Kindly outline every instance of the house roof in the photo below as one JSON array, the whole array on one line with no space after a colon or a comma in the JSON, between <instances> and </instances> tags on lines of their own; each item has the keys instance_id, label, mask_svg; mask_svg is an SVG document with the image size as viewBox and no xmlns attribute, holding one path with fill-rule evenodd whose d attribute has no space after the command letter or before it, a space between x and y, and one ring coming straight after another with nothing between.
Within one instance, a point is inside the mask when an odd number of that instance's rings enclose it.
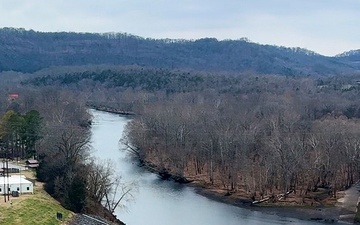
<instances>
[{"instance_id":1,"label":"house roof","mask_svg":"<svg viewBox=\"0 0 360 225\"><path fill-rule=\"evenodd\" d=\"M38 164L39 162L38 161L33 159L30 159L26 161L26 164Z\"/></svg>"},{"instance_id":2,"label":"house roof","mask_svg":"<svg viewBox=\"0 0 360 225\"><path fill-rule=\"evenodd\" d=\"M26 167L31 168L35 168L39 167L39 164L29 164L27 165L26 166Z\"/></svg>"},{"instance_id":3,"label":"house roof","mask_svg":"<svg viewBox=\"0 0 360 225\"><path fill-rule=\"evenodd\" d=\"M25 176L13 175L14 176L9 176L9 181L7 177L0 177L0 185L9 184L19 184L21 181L21 184L29 184L33 182L28 181L30 180L25 179Z\"/></svg>"}]
</instances>

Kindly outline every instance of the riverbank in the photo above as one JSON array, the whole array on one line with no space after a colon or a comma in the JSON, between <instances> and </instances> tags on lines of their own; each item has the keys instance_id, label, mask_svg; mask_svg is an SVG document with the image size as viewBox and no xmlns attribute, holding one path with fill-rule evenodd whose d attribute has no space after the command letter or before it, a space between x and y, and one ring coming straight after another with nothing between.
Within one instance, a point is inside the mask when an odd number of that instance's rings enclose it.
<instances>
[{"instance_id":1,"label":"riverbank","mask_svg":"<svg viewBox=\"0 0 360 225\"><path fill-rule=\"evenodd\" d=\"M165 180L173 180L179 183L183 183L193 188L197 194L204 196L209 199L224 203L228 205L233 205L239 207L248 209L252 211L258 211L282 217L287 217L286 220L292 220L288 218L298 219L306 221L314 221L333 222L337 221L338 215L338 208L318 205L320 204L314 202L314 207L304 206L300 207L296 206L288 205L279 206L275 205L263 205L255 206L251 204L253 200L248 197L239 198L238 193L230 193L224 189L218 188L212 188L207 182L198 182L192 177L185 177L174 175L171 171L159 166L157 162L152 163L152 162L142 160L138 157L135 159L139 161L139 166L141 166ZM244 192L244 196L249 194ZM290 195L288 199L293 198Z\"/></svg>"},{"instance_id":2,"label":"riverbank","mask_svg":"<svg viewBox=\"0 0 360 225\"><path fill-rule=\"evenodd\" d=\"M268 214L284 217L298 219L306 221L312 221L330 223L338 222L342 210L341 206L319 205L314 206L304 205L303 206L284 202L280 204L258 204L256 205L252 204L253 200L247 197L234 194L222 189L212 187L211 185L187 178L171 174L171 172L159 167L154 163L137 158L139 161L139 166L143 167L153 173L157 174L161 179L168 180L172 180L179 183L182 183L193 188L196 192L198 194L218 202L248 209L254 211L259 211ZM342 225L342 222L338 223Z\"/></svg>"},{"instance_id":3,"label":"riverbank","mask_svg":"<svg viewBox=\"0 0 360 225\"><path fill-rule=\"evenodd\" d=\"M189 183L188 185L194 188L198 194L213 200L227 204L248 209L254 211L259 211L265 213L282 217L294 218L302 220L324 222L328 222L332 223L337 222L340 211L340 209L336 207L319 207L297 206L290 206L264 205L253 205L251 199L241 198L229 195L224 194L216 190L209 188L204 187L195 183Z\"/></svg>"},{"instance_id":4,"label":"riverbank","mask_svg":"<svg viewBox=\"0 0 360 225\"><path fill-rule=\"evenodd\" d=\"M118 224L125 225L124 223L116 223L110 222L101 217L94 215L81 214L77 214L65 225L84 225L82 224L91 225L114 225Z\"/></svg>"},{"instance_id":5,"label":"riverbank","mask_svg":"<svg viewBox=\"0 0 360 225\"><path fill-rule=\"evenodd\" d=\"M77 214L65 208L54 198L45 191L44 187L45 183L37 181L33 170L22 170L20 174L33 182L34 192L33 194L22 194L17 197L9 196L9 201L4 202L4 198L1 199L0 204L0 218L1 224L45 224L71 225L86 224L102 224L82 214ZM103 224L126 225L119 220L104 207L102 206L97 206L97 211L102 213L98 213L95 219L103 221ZM59 212L61 215L61 219L56 218ZM95 207L92 211L95 212Z\"/></svg>"},{"instance_id":6,"label":"riverbank","mask_svg":"<svg viewBox=\"0 0 360 225\"><path fill-rule=\"evenodd\" d=\"M1 224L46 224L65 224L72 219L75 214L61 206L60 203L50 196L43 188L44 184L40 182L35 181L35 177L32 171L22 171L21 175L23 175L30 179L34 181L34 194L22 194L18 197L9 196L9 201L5 202L4 199L1 199L0 204L0 218ZM57 213L62 213L62 219L60 220L56 218Z\"/></svg>"},{"instance_id":7,"label":"riverbank","mask_svg":"<svg viewBox=\"0 0 360 225\"><path fill-rule=\"evenodd\" d=\"M130 111L120 110L116 108L114 108L107 106L103 106L95 104L88 103L87 106L87 107L100 111L111 113L119 115L128 116L134 116L135 114L135 113Z\"/></svg>"}]
</instances>

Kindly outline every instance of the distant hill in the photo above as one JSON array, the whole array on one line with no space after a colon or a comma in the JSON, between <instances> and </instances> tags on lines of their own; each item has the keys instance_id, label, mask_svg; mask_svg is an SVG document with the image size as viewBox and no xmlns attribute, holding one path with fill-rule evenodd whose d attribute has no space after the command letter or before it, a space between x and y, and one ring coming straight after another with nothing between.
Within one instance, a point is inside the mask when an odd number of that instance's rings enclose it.
<instances>
[{"instance_id":1,"label":"distant hill","mask_svg":"<svg viewBox=\"0 0 360 225\"><path fill-rule=\"evenodd\" d=\"M103 34L87 33L73 33L63 32L51 33L11 28L2 28L0 32L0 71L9 71L32 72L52 66L94 65L99 64L124 65L135 65L171 69L183 69L211 71L252 72L262 74L303 75L319 74L324 75L351 72L355 70L352 65L338 57L326 57L305 49L280 47L253 43L245 39L219 41L213 38L206 38L197 40L149 39L123 33L107 33Z\"/></svg>"},{"instance_id":2,"label":"distant hill","mask_svg":"<svg viewBox=\"0 0 360 225\"><path fill-rule=\"evenodd\" d=\"M356 50L353 50L345 52L336 56L336 58L342 62L350 65L357 68L358 69L360 69L360 49Z\"/></svg>"}]
</instances>

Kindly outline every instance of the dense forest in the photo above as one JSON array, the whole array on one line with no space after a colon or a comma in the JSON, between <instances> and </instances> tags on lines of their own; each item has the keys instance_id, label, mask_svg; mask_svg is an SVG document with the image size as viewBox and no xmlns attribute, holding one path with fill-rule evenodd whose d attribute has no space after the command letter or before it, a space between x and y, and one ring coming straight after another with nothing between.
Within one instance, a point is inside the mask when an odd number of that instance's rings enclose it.
<instances>
[{"instance_id":1,"label":"dense forest","mask_svg":"<svg viewBox=\"0 0 360 225\"><path fill-rule=\"evenodd\" d=\"M99 213L113 212L118 202L112 198L116 186L129 191L120 182L112 170L110 162L99 162L89 156L89 145L91 118L87 110L89 106L135 114L122 141L141 162L154 168L161 174L172 175L208 187L216 188L229 195L245 197L254 201L285 193L291 193L298 197L297 204L319 204L326 199L335 199L338 192L347 188L360 178L360 144L358 140L360 117L358 59L358 51L345 53L336 57L325 57L307 50L255 44L245 39L220 41L210 38L195 40L161 40L147 39L127 34L110 33L106 34L76 33L46 33L10 28L0 29L0 133L1 155L10 158L36 158L41 162L37 172L38 179L45 182L46 190L72 211L93 213L103 205L107 209ZM15 99L8 99L9 93L16 93L20 96ZM326 193L319 196L314 197L314 193Z\"/></svg>"},{"instance_id":2,"label":"dense forest","mask_svg":"<svg viewBox=\"0 0 360 225\"><path fill-rule=\"evenodd\" d=\"M23 79L21 74L8 73L0 75L4 82L0 84L0 137L1 157L12 160L39 159L40 165L36 172L38 180L45 183L44 187L46 191L54 197L65 207L75 212L95 214L113 221L117 219L111 214L118 204L117 199L113 196L117 188L126 188L112 168L111 162L103 162L90 157L90 138L89 127L91 123L91 117L87 110L84 99L81 94L65 90L57 90L47 87L34 89L30 87L21 86L17 81ZM9 97L9 93L17 93L15 98Z\"/></svg>"},{"instance_id":3,"label":"dense forest","mask_svg":"<svg viewBox=\"0 0 360 225\"><path fill-rule=\"evenodd\" d=\"M36 77L23 81L23 85L27 85L44 88L53 86L86 93L86 101L96 105L102 105L136 113L137 115L127 128L126 138L122 141L129 146L129 150L144 162L154 165L161 171L225 190L230 194L245 196L249 198L256 199L287 192L293 192L302 198L300 204L310 204L328 198L335 198L338 190L344 190L359 179L360 171L360 146L358 141L360 116L358 75L298 77L290 76L244 74L240 75L177 71L136 67L120 67L102 70L98 68L78 69L72 73L52 72L47 71ZM327 193L322 199L315 200L310 196L321 189Z\"/></svg>"},{"instance_id":4,"label":"dense forest","mask_svg":"<svg viewBox=\"0 0 360 225\"><path fill-rule=\"evenodd\" d=\"M128 128L128 140L133 152L139 155L142 159L150 161L169 173L187 177L193 180L199 179L212 184L219 184L230 192L245 191L249 197L283 193L290 191L299 191L300 195L306 196L307 192L316 191L320 187L328 189L335 198L337 190L344 190L359 179L359 162L360 158L358 137L359 133L358 106L350 104L346 105L348 99L337 96L344 105L334 104L312 96L300 96L294 91L288 90L282 93L270 94L253 94L236 96L210 93L206 95L190 94L179 94L164 102L152 104L146 107L140 118L132 122Z\"/></svg>"},{"instance_id":5,"label":"dense forest","mask_svg":"<svg viewBox=\"0 0 360 225\"><path fill-rule=\"evenodd\" d=\"M13 28L1 28L0 33L0 71L8 71L33 72L46 68L54 66L97 65L134 65L170 69L180 69L210 71L249 72L260 74L305 75L319 75L340 74L354 71L357 67L356 57L326 57L305 49L280 47L253 43L245 38L237 40L224 40L220 41L214 38L206 38L194 40L150 39L124 33L106 33L102 34L86 33L71 33L65 32L49 33Z\"/></svg>"}]
</instances>

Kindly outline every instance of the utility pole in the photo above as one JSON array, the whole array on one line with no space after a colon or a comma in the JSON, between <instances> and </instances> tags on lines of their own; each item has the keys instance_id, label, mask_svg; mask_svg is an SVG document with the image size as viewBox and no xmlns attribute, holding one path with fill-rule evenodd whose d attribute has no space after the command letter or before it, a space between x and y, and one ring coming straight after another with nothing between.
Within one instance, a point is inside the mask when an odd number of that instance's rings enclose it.
<instances>
[{"instance_id":1,"label":"utility pole","mask_svg":"<svg viewBox=\"0 0 360 225\"><path fill-rule=\"evenodd\" d=\"M21 167L19 162L21 161L17 160L18 164L19 172L20 181L19 179L19 192L21 196L21 188L22 190L21 183Z\"/></svg>"},{"instance_id":2,"label":"utility pole","mask_svg":"<svg viewBox=\"0 0 360 225\"><path fill-rule=\"evenodd\" d=\"M7 195L8 199L6 200L10 201L10 189L9 178L9 174L8 159L8 149L6 149L6 158L5 156L6 162L6 167L7 183Z\"/></svg>"},{"instance_id":3,"label":"utility pole","mask_svg":"<svg viewBox=\"0 0 360 225\"><path fill-rule=\"evenodd\" d=\"M0 150L0 154L2 158L2 175L3 185L2 189L3 187L4 202L6 202L6 190L5 175L5 149L3 145L2 144L3 144L1 141L0 145L1 143Z\"/></svg>"},{"instance_id":4,"label":"utility pole","mask_svg":"<svg viewBox=\"0 0 360 225\"><path fill-rule=\"evenodd\" d=\"M3 170L3 175L2 173L3 177L4 187L3 186L4 190L3 188L4 197L4 201L6 202L6 193L5 195L6 191L5 176L5 158L4 158L3 159L3 168L2 166ZM3 156L4 157L4 154Z\"/></svg>"}]
</instances>

